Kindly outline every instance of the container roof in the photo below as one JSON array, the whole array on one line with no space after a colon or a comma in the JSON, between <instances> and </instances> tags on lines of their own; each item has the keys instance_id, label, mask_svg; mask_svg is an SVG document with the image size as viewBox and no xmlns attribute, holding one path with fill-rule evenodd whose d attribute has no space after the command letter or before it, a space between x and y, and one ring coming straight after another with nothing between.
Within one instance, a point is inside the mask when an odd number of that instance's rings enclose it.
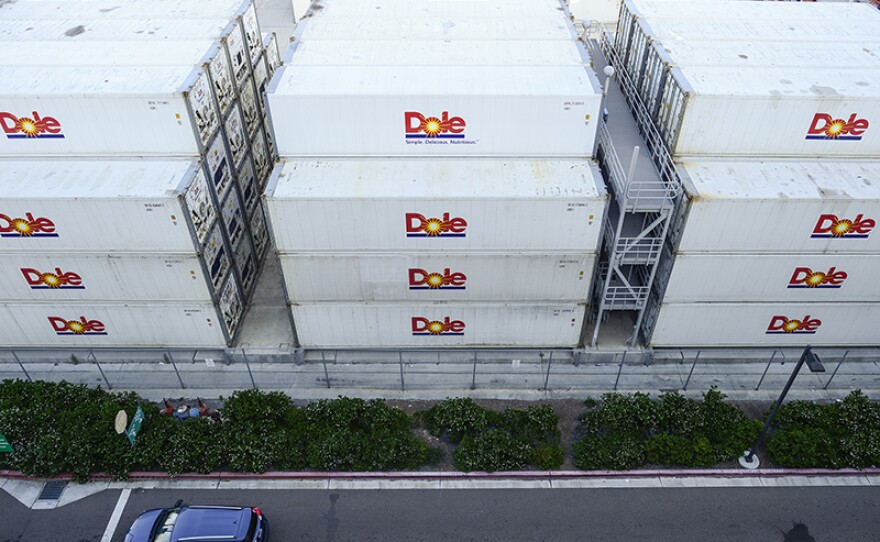
<instances>
[{"instance_id":1,"label":"container roof","mask_svg":"<svg viewBox=\"0 0 880 542\"><path fill-rule=\"evenodd\" d=\"M162 20L145 17L133 20L100 20L74 19L63 21L41 21L0 19L0 42L10 42L27 41L31 42L62 41L114 41L132 41L193 40L205 38L218 38L229 25L229 21L220 19Z\"/></svg>"},{"instance_id":2,"label":"container roof","mask_svg":"<svg viewBox=\"0 0 880 542\"><path fill-rule=\"evenodd\" d=\"M790 199L834 199L857 200L862 199L875 200L880 199L880 161L832 160L805 161L801 160L752 160L718 161L689 160L680 164L685 173L686 184L691 184L687 192L700 199L767 200Z\"/></svg>"},{"instance_id":3,"label":"container roof","mask_svg":"<svg viewBox=\"0 0 880 542\"><path fill-rule=\"evenodd\" d=\"M437 18L459 18L474 17L504 19L525 18L529 19L563 17L564 10L559 0L457 0L452 1L420 0L401 1L397 0L313 0L303 18L345 17L362 18L404 19Z\"/></svg>"},{"instance_id":4,"label":"container roof","mask_svg":"<svg viewBox=\"0 0 880 542\"><path fill-rule=\"evenodd\" d=\"M13 42L3 43L0 47L0 66L136 66L201 65L207 54L217 42L213 39L205 38L200 40L184 41L138 42L125 41L105 42L48 41L36 46L31 42Z\"/></svg>"},{"instance_id":5,"label":"container roof","mask_svg":"<svg viewBox=\"0 0 880 542\"><path fill-rule=\"evenodd\" d=\"M880 11L862 18L851 21L827 21L818 17L814 20L787 20L783 18L771 18L755 20L701 19L659 19L647 18L641 24L649 34L663 43L679 41L716 39L722 40L781 41L793 41L805 43L825 42L834 43L844 41L867 42L877 42Z\"/></svg>"},{"instance_id":6,"label":"container roof","mask_svg":"<svg viewBox=\"0 0 880 542\"><path fill-rule=\"evenodd\" d=\"M868 12L874 8L870 5L853 2L823 2L819 3L746 1L740 0L711 0L705 1L683 0L630 0L625 2L637 16L655 20L664 18L680 20L697 19L740 20L754 21L769 18L781 18L787 20L857 20L866 17Z\"/></svg>"},{"instance_id":7,"label":"container roof","mask_svg":"<svg viewBox=\"0 0 880 542\"><path fill-rule=\"evenodd\" d=\"M415 20L398 19L325 18L309 20L304 26L299 38L304 41L320 39L343 40L350 39L354 36L371 40L391 40L400 42L404 40L478 40L482 41L505 40L571 40L575 39L568 21L561 16L557 19L520 19L499 20L486 18L428 19ZM406 43L398 43L402 47L406 47Z\"/></svg>"},{"instance_id":8,"label":"container roof","mask_svg":"<svg viewBox=\"0 0 880 542\"><path fill-rule=\"evenodd\" d=\"M476 159L409 159L397 160L341 159L335 160L284 161L276 168L274 181L267 190L267 196L274 199L397 199L430 198L446 200L453 199L605 199L604 184L595 162L582 160L498 160Z\"/></svg>"},{"instance_id":9,"label":"container roof","mask_svg":"<svg viewBox=\"0 0 880 542\"><path fill-rule=\"evenodd\" d=\"M300 66L292 65L284 68L283 73L272 91L276 95L320 96L333 95L361 95L450 96L456 95L503 96L553 96L598 95L600 91L594 79L590 78L585 68L580 66L554 66L550 67L528 66L497 67L493 66L409 66L405 67L373 66Z\"/></svg>"},{"instance_id":10,"label":"container roof","mask_svg":"<svg viewBox=\"0 0 880 542\"><path fill-rule=\"evenodd\" d=\"M873 66L880 66L880 32L874 42L801 43L790 41L769 41L719 40L715 39L676 41L665 41L662 46L676 66L705 66L716 67L725 66L748 67L815 67L863 68Z\"/></svg>"},{"instance_id":11,"label":"container roof","mask_svg":"<svg viewBox=\"0 0 880 542\"><path fill-rule=\"evenodd\" d=\"M679 67L696 94L703 95L772 97L787 98L807 97L812 98L819 96L830 100L850 98L880 98L880 68L843 68L821 67L815 68L783 67L743 68L732 67L685 66Z\"/></svg>"},{"instance_id":12,"label":"container roof","mask_svg":"<svg viewBox=\"0 0 880 542\"><path fill-rule=\"evenodd\" d=\"M0 5L0 19L39 20L66 20L78 18L99 20L134 19L144 16L151 18L159 14L171 19L191 18L202 19L216 15L228 19L243 12L251 2L247 0L187 0L183 3L179 0L156 0L142 1L120 0L61 0L19 1L11 0Z\"/></svg>"},{"instance_id":13,"label":"container roof","mask_svg":"<svg viewBox=\"0 0 880 542\"><path fill-rule=\"evenodd\" d=\"M116 67L94 66L76 66L28 67L18 66L10 67L0 66L0 96L15 97L75 96L80 98L95 94L102 97L121 96L145 96L178 94L194 82L197 74L203 69L189 66L150 66L146 67L128 66Z\"/></svg>"},{"instance_id":14,"label":"container roof","mask_svg":"<svg viewBox=\"0 0 880 542\"><path fill-rule=\"evenodd\" d=\"M143 198L174 198L195 162L188 160L57 160L39 159L35 160L0 160L0 200L46 200L75 198L92 199Z\"/></svg>"}]
</instances>

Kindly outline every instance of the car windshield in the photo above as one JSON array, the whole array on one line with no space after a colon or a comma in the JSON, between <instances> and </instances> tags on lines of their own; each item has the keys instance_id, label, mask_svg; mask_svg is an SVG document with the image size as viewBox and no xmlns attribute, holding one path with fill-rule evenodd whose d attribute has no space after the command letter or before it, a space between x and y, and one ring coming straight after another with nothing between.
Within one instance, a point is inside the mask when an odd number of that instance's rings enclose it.
<instances>
[{"instance_id":1,"label":"car windshield","mask_svg":"<svg viewBox=\"0 0 880 542\"><path fill-rule=\"evenodd\" d=\"M156 532L152 542L170 542L171 540L173 529L179 515L180 511L179 509L169 509L164 516L160 518Z\"/></svg>"}]
</instances>

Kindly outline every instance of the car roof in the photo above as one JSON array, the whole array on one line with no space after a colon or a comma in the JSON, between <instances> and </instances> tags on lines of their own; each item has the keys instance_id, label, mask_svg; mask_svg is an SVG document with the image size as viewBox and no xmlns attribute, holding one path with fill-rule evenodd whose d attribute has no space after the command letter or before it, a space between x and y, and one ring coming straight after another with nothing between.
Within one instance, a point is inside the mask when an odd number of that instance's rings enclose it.
<instances>
[{"instance_id":1,"label":"car roof","mask_svg":"<svg viewBox=\"0 0 880 542\"><path fill-rule=\"evenodd\" d=\"M208 506L193 506L181 508L173 530L172 542L205 542L236 541L244 539L250 525L252 514L251 509L240 507Z\"/></svg>"}]
</instances>

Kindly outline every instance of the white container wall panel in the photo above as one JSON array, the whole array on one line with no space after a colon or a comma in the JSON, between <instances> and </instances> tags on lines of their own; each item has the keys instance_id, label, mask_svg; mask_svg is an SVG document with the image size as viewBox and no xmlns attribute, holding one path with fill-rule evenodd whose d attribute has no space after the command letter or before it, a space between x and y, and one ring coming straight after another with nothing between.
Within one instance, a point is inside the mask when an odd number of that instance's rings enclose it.
<instances>
[{"instance_id":1,"label":"white container wall panel","mask_svg":"<svg viewBox=\"0 0 880 542\"><path fill-rule=\"evenodd\" d=\"M65 252L106 252L195 253L194 235L190 230L188 215L193 214L201 217L198 223L205 236L217 213L205 189L201 188L199 197L191 202L192 208L186 210L185 191L199 173L198 167L190 161L76 161L60 160L32 161L0 161L0 253Z\"/></svg>"},{"instance_id":2,"label":"white container wall panel","mask_svg":"<svg viewBox=\"0 0 880 542\"><path fill-rule=\"evenodd\" d=\"M367 65L371 66L404 65L487 65L529 65L544 66L567 65L582 65L590 61L575 41L514 41L492 42L469 40L443 42L422 40L407 41L405 46L395 42L358 39L341 41L318 40L305 42L295 42L286 55L286 64L327 66L332 65Z\"/></svg>"},{"instance_id":3,"label":"white container wall panel","mask_svg":"<svg viewBox=\"0 0 880 542\"><path fill-rule=\"evenodd\" d=\"M64 347L69 346L106 347L221 347L227 344L216 310L210 303L174 303L134 304L81 302L45 303L7 303L0 305L0 318L4 322L4 346Z\"/></svg>"},{"instance_id":4,"label":"white container wall panel","mask_svg":"<svg viewBox=\"0 0 880 542\"><path fill-rule=\"evenodd\" d=\"M103 156L199 156L200 144L206 144L217 130L220 120L213 101L207 71L189 66L161 67L80 67L42 68L0 67L0 77L5 83L0 93L4 105L0 115L0 155Z\"/></svg>"},{"instance_id":5,"label":"white container wall panel","mask_svg":"<svg viewBox=\"0 0 880 542\"><path fill-rule=\"evenodd\" d=\"M588 67L502 67L486 66L428 67L410 66L401 72L401 68L376 66L293 66L283 67L269 85L269 103L280 156L526 156L591 157L597 129L601 94L597 79Z\"/></svg>"},{"instance_id":6,"label":"white container wall panel","mask_svg":"<svg viewBox=\"0 0 880 542\"><path fill-rule=\"evenodd\" d=\"M74 42L110 42L127 41L148 42L194 40L205 38L218 38L230 23L225 18L168 20L143 17L134 19L116 20L88 20L76 18L66 21L55 21L14 20L0 19L0 42L46 42L51 41Z\"/></svg>"},{"instance_id":7,"label":"white container wall panel","mask_svg":"<svg viewBox=\"0 0 880 542\"><path fill-rule=\"evenodd\" d=\"M607 199L600 173L591 161L465 160L337 160L333 161L286 161L277 165L266 191L266 202L277 251L289 253L320 251L386 252L509 251L592 253L597 251Z\"/></svg>"},{"instance_id":8,"label":"white container wall panel","mask_svg":"<svg viewBox=\"0 0 880 542\"><path fill-rule=\"evenodd\" d=\"M765 302L769 301L792 302L849 302L880 301L880 289L876 285L877 271L880 267L880 255L810 255L768 255L678 254L662 300L666 303L706 302Z\"/></svg>"},{"instance_id":9,"label":"white container wall panel","mask_svg":"<svg viewBox=\"0 0 880 542\"><path fill-rule=\"evenodd\" d=\"M565 301L584 302L588 299L596 259L596 255L531 254L486 255L446 253L440 255L412 254L354 254L344 255L278 254L289 300L296 302L335 301L455 301Z\"/></svg>"},{"instance_id":10,"label":"white container wall panel","mask_svg":"<svg viewBox=\"0 0 880 542\"><path fill-rule=\"evenodd\" d=\"M443 2L434 1L392 2L383 1L341 2L332 1L317 3L304 14L301 20L321 20L327 18L390 19L443 19L457 22L463 18L518 19L564 18L559 0L510 0L505 2L493 1L465 1Z\"/></svg>"},{"instance_id":11,"label":"white container wall panel","mask_svg":"<svg viewBox=\"0 0 880 542\"><path fill-rule=\"evenodd\" d=\"M562 17L549 19L545 18L531 20L519 19L494 20L477 18L459 19L452 23L448 20L369 19L347 18L317 18L307 21L303 26L302 31L297 30L300 41L329 40L347 40L355 36L365 39L378 40L389 40L402 43L412 40L472 40L491 41L508 40L512 41L559 40L569 41L575 39L570 23Z\"/></svg>"},{"instance_id":12,"label":"white container wall panel","mask_svg":"<svg viewBox=\"0 0 880 542\"><path fill-rule=\"evenodd\" d=\"M210 278L206 277L199 258L195 256L170 255L96 254L81 253L50 255L38 254L0 254L0 274L4 279L0 284L0 299L20 301L161 301L194 301L211 302Z\"/></svg>"},{"instance_id":13,"label":"white container wall panel","mask_svg":"<svg viewBox=\"0 0 880 542\"><path fill-rule=\"evenodd\" d=\"M417 347L432 348L440 346L531 347L570 347L578 345L586 306L575 304L523 304L411 303L325 303L293 305L291 310L298 339L302 347Z\"/></svg>"},{"instance_id":14,"label":"white container wall panel","mask_svg":"<svg viewBox=\"0 0 880 542\"><path fill-rule=\"evenodd\" d=\"M186 19L205 19L214 18L227 21L233 17L244 13L248 6L252 5L251 0L189 0L182 2L175 0L151 0L147 2L118 2L114 0L73 0L69 1L49 0L16 0L0 5L0 18L7 20L12 19L42 21L57 20L67 20L78 17L85 19L98 20L136 19L144 17L154 17L160 13L164 18L173 20Z\"/></svg>"},{"instance_id":15,"label":"white container wall panel","mask_svg":"<svg viewBox=\"0 0 880 542\"><path fill-rule=\"evenodd\" d=\"M856 68L865 68L869 66L880 66L880 34L873 43L855 42L830 43L757 41L734 40L724 41L712 40L664 41L662 45L676 66L727 66L748 68L757 67Z\"/></svg>"},{"instance_id":16,"label":"white container wall panel","mask_svg":"<svg viewBox=\"0 0 880 542\"><path fill-rule=\"evenodd\" d=\"M759 304L700 303L662 305L650 343L655 347L746 347L839 346L844 347L880 345L876 322L880 315L880 304L868 303L790 303L780 302Z\"/></svg>"},{"instance_id":17,"label":"white container wall panel","mask_svg":"<svg viewBox=\"0 0 880 542\"><path fill-rule=\"evenodd\" d=\"M704 67L672 68L663 89L657 126L675 156L745 156L873 157L880 154L880 129L872 126L880 117L880 65L875 69L758 68Z\"/></svg>"},{"instance_id":18,"label":"white container wall panel","mask_svg":"<svg viewBox=\"0 0 880 542\"><path fill-rule=\"evenodd\" d=\"M684 164L682 168L689 203L678 252L801 254L871 253L880 254L880 232L875 232L880 215L880 161L818 161L814 162L756 161L703 162L692 161Z\"/></svg>"}]
</instances>

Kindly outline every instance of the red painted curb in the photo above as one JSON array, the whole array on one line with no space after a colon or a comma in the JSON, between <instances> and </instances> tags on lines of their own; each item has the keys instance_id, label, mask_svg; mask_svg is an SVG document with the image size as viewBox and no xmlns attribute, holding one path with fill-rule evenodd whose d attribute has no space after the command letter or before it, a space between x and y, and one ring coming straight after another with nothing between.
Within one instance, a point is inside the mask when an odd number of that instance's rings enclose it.
<instances>
[{"instance_id":1,"label":"red painted curb","mask_svg":"<svg viewBox=\"0 0 880 542\"><path fill-rule=\"evenodd\" d=\"M277 471L258 474L252 473L216 472L207 474L189 473L170 476L163 472L130 472L128 481L147 480L331 480L471 480L497 479L538 480L544 479L653 478L681 478L685 477L706 478L713 477L736 478L803 476L817 476L834 477L866 475L880 475L880 468L859 469L759 469L755 470L733 469L670 469L615 471L526 471L488 472L362 472L283 472ZM0 477L16 479L45 480L71 480L71 474L65 473L49 477L33 477L25 475L18 471L0 470ZM97 473L90 476L93 481L114 481L113 476L105 473Z\"/></svg>"}]
</instances>

